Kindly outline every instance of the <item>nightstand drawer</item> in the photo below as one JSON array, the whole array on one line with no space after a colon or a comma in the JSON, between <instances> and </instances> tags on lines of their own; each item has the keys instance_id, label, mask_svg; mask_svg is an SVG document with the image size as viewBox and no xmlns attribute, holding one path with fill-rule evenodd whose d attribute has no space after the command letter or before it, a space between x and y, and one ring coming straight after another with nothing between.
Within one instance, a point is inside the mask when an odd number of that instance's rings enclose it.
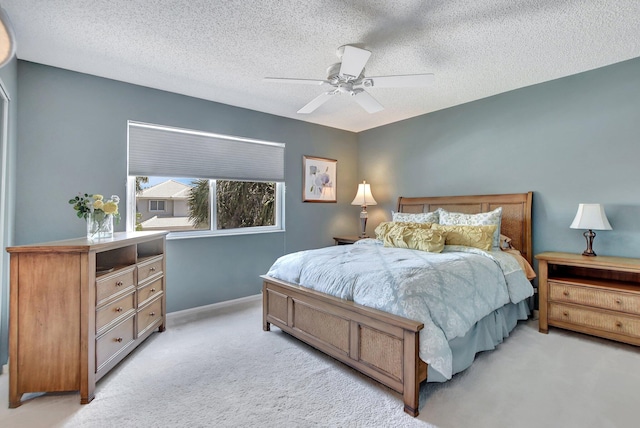
<instances>
[{"instance_id":1,"label":"nightstand drawer","mask_svg":"<svg viewBox=\"0 0 640 428\"><path fill-rule=\"evenodd\" d=\"M573 324L634 337L640 337L640 318L638 317L582 308L569 305L550 303L549 308L549 320Z\"/></svg>"},{"instance_id":2,"label":"nightstand drawer","mask_svg":"<svg viewBox=\"0 0 640 428\"><path fill-rule=\"evenodd\" d=\"M606 309L640 315L640 295L628 293L616 292L555 282L549 280L549 299L555 301L571 303Z\"/></svg>"}]
</instances>

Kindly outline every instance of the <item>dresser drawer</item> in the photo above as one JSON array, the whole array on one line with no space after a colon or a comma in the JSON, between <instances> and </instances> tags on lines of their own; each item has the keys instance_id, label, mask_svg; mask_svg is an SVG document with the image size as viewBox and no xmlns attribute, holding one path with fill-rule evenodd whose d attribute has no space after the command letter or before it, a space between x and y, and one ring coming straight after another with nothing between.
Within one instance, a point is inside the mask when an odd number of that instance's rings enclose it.
<instances>
[{"instance_id":1,"label":"dresser drawer","mask_svg":"<svg viewBox=\"0 0 640 428\"><path fill-rule=\"evenodd\" d=\"M138 335L140 335L158 321L162 319L162 299L159 298L143 308L139 310L138 315Z\"/></svg>"},{"instance_id":2,"label":"dresser drawer","mask_svg":"<svg viewBox=\"0 0 640 428\"><path fill-rule=\"evenodd\" d=\"M148 283L138 288L138 308L142 306L155 298L161 295L163 291L164 278L162 277L154 281Z\"/></svg>"},{"instance_id":3,"label":"dresser drawer","mask_svg":"<svg viewBox=\"0 0 640 428\"><path fill-rule=\"evenodd\" d=\"M103 330L104 330L113 322L117 319L125 317L128 315L132 314L135 307L135 293L132 291L131 293L101 308L96 311L96 333L98 334Z\"/></svg>"},{"instance_id":4,"label":"dresser drawer","mask_svg":"<svg viewBox=\"0 0 640 428\"><path fill-rule=\"evenodd\" d=\"M135 282L134 277L135 266L131 266L120 270L108 275L102 276L96 280L96 305L99 306L110 299L119 294L128 292L130 288L134 287Z\"/></svg>"},{"instance_id":5,"label":"dresser drawer","mask_svg":"<svg viewBox=\"0 0 640 428\"><path fill-rule=\"evenodd\" d=\"M132 316L105 333L96 340L96 371L97 371L114 356L134 341L134 335L135 331L134 322L134 316Z\"/></svg>"},{"instance_id":6,"label":"dresser drawer","mask_svg":"<svg viewBox=\"0 0 640 428\"><path fill-rule=\"evenodd\" d=\"M640 315L640 295L628 293L611 291L571 285L552 281L549 281L549 299L554 301L571 303L606 309Z\"/></svg>"},{"instance_id":7,"label":"dresser drawer","mask_svg":"<svg viewBox=\"0 0 640 428\"><path fill-rule=\"evenodd\" d=\"M138 273L138 284L140 284L149 278L159 275L163 273L163 261L164 259L162 255L143 261L137 265Z\"/></svg>"},{"instance_id":8,"label":"dresser drawer","mask_svg":"<svg viewBox=\"0 0 640 428\"><path fill-rule=\"evenodd\" d=\"M622 334L633 337L640 338L640 317L595 310L554 303L549 304L549 321L553 320L568 323L579 325L604 331Z\"/></svg>"}]
</instances>

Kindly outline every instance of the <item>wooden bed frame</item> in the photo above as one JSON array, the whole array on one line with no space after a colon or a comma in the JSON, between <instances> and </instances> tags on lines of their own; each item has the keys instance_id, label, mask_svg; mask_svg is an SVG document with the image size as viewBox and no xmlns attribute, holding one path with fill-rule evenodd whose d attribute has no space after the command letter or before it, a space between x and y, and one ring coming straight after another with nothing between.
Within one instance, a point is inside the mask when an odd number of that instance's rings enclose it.
<instances>
[{"instance_id":1,"label":"wooden bed frame","mask_svg":"<svg viewBox=\"0 0 640 428\"><path fill-rule=\"evenodd\" d=\"M418 336L423 324L273 278L263 275L263 330L269 331L271 323L280 329L402 394L405 412L416 417L419 412L419 386L427 377L427 364L418 358L419 345ZM532 192L527 193L474 196L433 197L399 197L397 212L417 213L435 211L438 207L453 212L475 213L491 211L498 207L503 207L501 233L512 238L512 243L531 264L532 259L531 220Z\"/></svg>"}]
</instances>

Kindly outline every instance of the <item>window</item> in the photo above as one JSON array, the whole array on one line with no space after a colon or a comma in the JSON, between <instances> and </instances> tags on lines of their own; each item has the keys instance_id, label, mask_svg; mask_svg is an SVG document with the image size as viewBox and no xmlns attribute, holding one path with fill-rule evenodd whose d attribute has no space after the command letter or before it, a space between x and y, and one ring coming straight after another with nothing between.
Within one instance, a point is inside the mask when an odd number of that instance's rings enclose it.
<instances>
[{"instance_id":1,"label":"window","mask_svg":"<svg viewBox=\"0 0 640 428\"><path fill-rule=\"evenodd\" d=\"M127 230L165 230L180 232L180 236L240 233L283 230L284 176L284 144L267 142L153 125L129 122L129 200L136 201L128 207L131 220Z\"/></svg>"},{"instance_id":2,"label":"window","mask_svg":"<svg viewBox=\"0 0 640 428\"><path fill-rule=\"evenodd\" d=\"M150 200L149 203L149 211L165 211L165 201L155 200Z\"/></svg>"}]
</instances>

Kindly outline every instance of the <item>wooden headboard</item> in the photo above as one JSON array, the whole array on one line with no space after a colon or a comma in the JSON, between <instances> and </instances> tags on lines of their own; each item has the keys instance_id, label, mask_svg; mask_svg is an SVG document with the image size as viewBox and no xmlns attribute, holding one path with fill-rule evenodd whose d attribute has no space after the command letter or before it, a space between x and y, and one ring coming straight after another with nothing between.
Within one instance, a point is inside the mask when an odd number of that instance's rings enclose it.
<instances>
[{"instance_id":1,"label":"wooden headboard","mask_svg":"<svg viewBox=\"0 0 640 428\"><path fill-rule=\"evenodd\" d=\"M470 214L491 211L502 206L501 233L512 239L512 245L520 251L530 264L532 264L532 230L531 226L532 214L532 192L527 193L486 195L439 197L398 197L398 212L411 213L431 212L441 208L451 212L460 212Z\"/></svg>"}]
</instances>

